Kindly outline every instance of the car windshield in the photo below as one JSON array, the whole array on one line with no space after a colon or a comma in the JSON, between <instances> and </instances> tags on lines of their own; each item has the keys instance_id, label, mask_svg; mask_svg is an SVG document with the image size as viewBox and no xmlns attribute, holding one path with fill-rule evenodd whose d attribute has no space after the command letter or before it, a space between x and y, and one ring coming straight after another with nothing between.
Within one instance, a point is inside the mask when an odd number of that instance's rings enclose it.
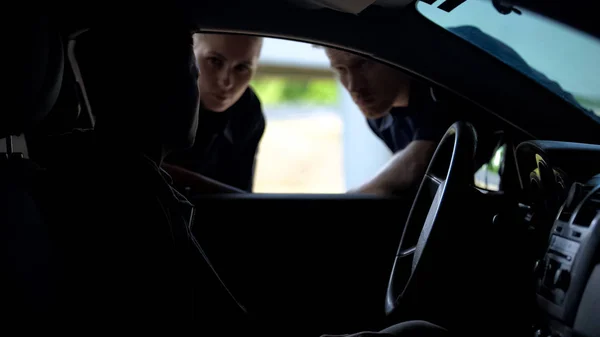
<instances>
[{"instance_id":1,"label":"car windshield","mask_svg":"<svg viewBox=\"0 0 600 337\"><path fill-rule=\"evenodd\" d=\"M431 4L421 1L417 1L417 10L430 20L491 54L520 72L530 77L592 116L600 123L600 69L597 65L600 54L600 41L589 35L552 20L520 8L507 15L502 15L494 7L491 0L468 0L449 12L437 7L446 0L438 0Z\"/></svg>"}]
</instances>

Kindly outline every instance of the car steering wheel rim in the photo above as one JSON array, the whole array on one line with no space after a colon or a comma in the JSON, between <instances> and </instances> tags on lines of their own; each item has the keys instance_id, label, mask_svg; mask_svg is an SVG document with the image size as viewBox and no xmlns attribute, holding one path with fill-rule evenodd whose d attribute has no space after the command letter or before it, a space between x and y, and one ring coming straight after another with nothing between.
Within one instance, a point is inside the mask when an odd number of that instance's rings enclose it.
<instances>
[{"instance_id":1,"label":"car steering wheel rim","mask_svg":"<svg viewBox=\"0 0 600 337\"><path fill-rule=\"evenodd\" d=\"M459 201L453 200L455 195L469 191L473 184L474 178L474 158L477 142L476 132L472 125L464 122L456 122L445 133L433 155L415 198L404 228L387 287L385 310L388 315L392 314L400 305L401 300L419 287L417 280L424 280L423 275L436 266L436 254L440 254L437 243L444 241L444 235L455 221L443 217L447 213L451 213L457 211L451 208Z\"/></svg>"}]
</instances>

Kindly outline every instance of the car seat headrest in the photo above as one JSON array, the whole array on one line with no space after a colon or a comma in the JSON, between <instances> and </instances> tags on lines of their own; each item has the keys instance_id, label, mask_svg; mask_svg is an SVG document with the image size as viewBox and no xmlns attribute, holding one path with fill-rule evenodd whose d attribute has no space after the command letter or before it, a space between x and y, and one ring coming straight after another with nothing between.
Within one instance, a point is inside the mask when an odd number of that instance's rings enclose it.
<instances>
[{"instance_id":1,"label":"car seat headrest","mask_svg":"<svg viewBox=\"0 0 600 337\"><path fill-rule=\"evenodd\" d=\"M39 125L37 130L49 134L67 132L75 128L81 114L81 107L79 86L75 79L73 72L66 68L64 72L60 92L55 103L44 120Z\"/></svg>"},{"instance_id":2,"label":"car seat headrest","mask_svg":"<svg viewBox=\"0 0 600 337\"><path fill-rule=\"evenodd\" d=\"M136 27L127 27L118 30L113 27L88 31L77 39L80 52L88 51L86 60L78 60L86 92L92 111L97 118L95 126L96 136L102 135L113 139L126 139L133 144L145 141L160 142L169 149L188 147L196 132L199 97L197 84L198 72L192 46L192 35L188 27L176 25L167 26L158 25L144 29L144 33L129 33ZM81 37L87 38L87 43L80 45Z\"/></svg>"},{"instance_id":3,"label":"car seat headrest","mask_svg":"<svg viewBox=\"0 0 600 337\"><path fill-rule=\"evenodd\" d=\"M8 79L7 83L11 83L5 93L4 99L6 108L0 110L0 139L13 135L19 135L32 128L46 116L55 103L60 91L64 65L64 52L60 35L51 25L48 17L41 15L33 16L28 16L27 20L15 20L17 26L12 28L8 35L7 49L10 50L8 57Z\"/></svg>"},{"instance_id":4,"label":"car seat headrest","mask_svg":"<svg viewBox=\"0 0 600 337\"><path fill-rule=\"evenodd\" d=\"M189 69L187 49L192 43L191 33L184 30L180 31L173 27L153 30L147 29L141 34L132 35L124 34L112 27L109 29L86 32L82 37L87 38L82 41L78 37L78 48L89 58L82 61L82 73L88 95L91 101L92 109L108 103L108 110L113 110L117 101L119 105L130 104L132 97L147 98L143 100L135 100L135 106L147 108L156 106L156 99L163 99L168 89L173 87L174 83L170 82L173 78L173 73L183 65ZM148 74L152 75L152 81L140 81L141 78L148 78ZM127 118L118 112L118 119ZM94 111L94 113L104 113L104 111ZM162 97L154 97L154 93ZM143 112L141 116L147 115Z\"/></svg>"}]
</instances>

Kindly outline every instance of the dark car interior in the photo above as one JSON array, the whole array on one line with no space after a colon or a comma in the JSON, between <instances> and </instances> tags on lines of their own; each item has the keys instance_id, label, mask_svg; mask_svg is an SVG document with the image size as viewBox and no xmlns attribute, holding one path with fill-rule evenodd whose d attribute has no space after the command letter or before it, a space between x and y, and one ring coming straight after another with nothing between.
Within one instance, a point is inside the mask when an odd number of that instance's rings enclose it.
<instances>
[{"instance_id":1,"label":"dark car interior","mask_svg":"<svg viewBox=\"0 0 600 337\"><path fill-rule=\"evenodd\" d=\"M196 211L192 231L208 264L201 269L211 277L199 276L190 305L203 315L171 331L197 331L227 335L245 331L267 335L315 336L380 330L396 323L411 320L428 320L458 335L529 336L600 336L600 173L600 123L529 78L424 18L411 4L396 8L372 6L355 16L325 8L303 7L292 1L232 2L182 2L148 6L145 11L112 11L101 5L57 7L35 13L24 13L17 34L7 33L14 39L10 80L19 84L3 95L14 107L0 113L0 137L6 138L6 151L0 164L2 263L5 280L2 321L25 331L63 328L101 330L90 321L112 331L122 324L132 331L152 330L162 313L165 325L185 321L186 306L173 311L159 304L178 305L170 297L183 293L163 289L178 282L142 281L168 276L171 260L160 260L160 254L172 254L156 232L141 234L146 228L160 228L140 200L126 207L129 196L143 195L146 186L136 180L123 190L77 184L96 177L62 167L79 156L66 149L47 150L48 136L94 127L94 109L106 94L95 87L93 62L97 52L93 34L117 20L133 38L159 15L164 22L184 23L191 32L221 32L285 38L349 50L398 67L432 87L440 101L456 110L459 116L440 143L419 188L401 197L387 198L347 194L187 194ZM502 9L522 6L597 35L597 25L587 24L588 12L559 0L547 6L534 1L493 1L503 16ZM506 146L499 191L487 191L473 186L474 173L501 146ZM146 297L141 301L117 302L135 280ZM24 134L28 156L13 151L15 137ZM144 265L132 271L111 266L120 259ZM97 267L112 277L85 278ZM113 311L124 314L117 319L103 318ZM88 200L94 201L91 209L103 214L87 214ZM390 45L380 41L402 41L402 46ZM116 299L107 307L103 295ZM111 247L118 247L120 256L110 254ZM133 222L135 230L119 230ZM73 212L66 221L59 212ZM557 11L557 2L570 10ZM118 182L128 184L127 175Z\"/></svg>"}]
</instances>

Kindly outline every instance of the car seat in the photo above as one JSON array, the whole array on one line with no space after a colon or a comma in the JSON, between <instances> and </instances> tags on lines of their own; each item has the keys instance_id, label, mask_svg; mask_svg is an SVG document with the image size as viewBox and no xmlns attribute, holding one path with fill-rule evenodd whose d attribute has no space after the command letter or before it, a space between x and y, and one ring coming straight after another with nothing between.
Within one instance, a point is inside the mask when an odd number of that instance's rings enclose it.
<instances>
[{"instance_id":1,"label":"car seat","mask_svg":"<svg viewBox=\"0 0 600 337\"><path fill-rule=\"evenodd\" d=\"M184 202L177 202L174 193L156 166L141 156L139 149L113 134L104 134L102 140L98 139L99 130L89 130L85 141L67 137L64 142L79 147L80 151L73 151L64 165L56 165L48 170L50 191L60 190L60 198L55 197L46 214L53 220L52 237L56 238L57 254L60 258L60 305L55 308L56 324L80 331L92 325L96 330L133 329L138 334L142 331L152 332L167 327L172 335L176 331L232 331L233 324L224 325L220 322L243 321L244 313L218 277L192 236L189 228L180 225L188 207ZM85 82L85 90L93 99L92 110L105 100L114 100L114 96L125 97L131 102L159 100L122 85L103 90L93 90L108 84L82 71ZM116 57L110 62L94 53L92 63L103 62L98 68L108 67L129 79L134 76L127 71L137 64L128 62L137 50L122 40L118 47L110 50ZM126 116L129 110L115 105L117 114L106 122L119 123L132 116ZM164 96L169 109L180 108L179 97ZM139 129L130 130L133 135L150 126L140 120ZM153 64L154 71L161 71L159 67L170 69L168 64Z\"/></svg>"},{"instance_id":2,"label":"car seat","mask_svg":"<svg viewBox=\"0 0 600 337\"><path fill-rule=\"evenodd\" d=\"M64 56L60 37L51 25L50 19L42 14L29 12L23 18L17 17L14 21L16 26L5 32L5 55L9 58L3 62L8 69L3 78L10 84L3 97L4 108L0 112L0 136L6 143L6 152L0 154L0 246L2 250L0 261L2 284L1 296L3 329L7 329L7 325L28 322L20 328L32 327L31 322L39 323L47 314L51 305L52 295L52 286L50 262L52 254L47 225L41 214L37 192L40 169L34 162L24 157L23 152L14 152L13 137L30 130L40 122L56 102L60 89L63 70Z\"/></svg>"}]
</instances>

